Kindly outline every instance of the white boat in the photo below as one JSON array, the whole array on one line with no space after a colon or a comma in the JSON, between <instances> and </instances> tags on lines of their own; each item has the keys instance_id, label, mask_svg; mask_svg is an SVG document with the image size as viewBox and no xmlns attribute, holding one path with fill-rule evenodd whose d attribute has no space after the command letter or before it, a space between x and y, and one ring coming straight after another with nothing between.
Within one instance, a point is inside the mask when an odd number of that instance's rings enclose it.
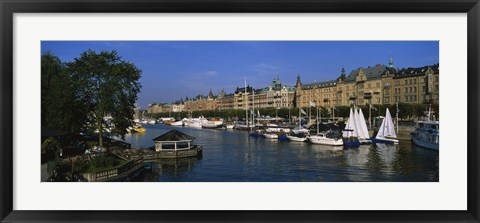
<instances>
[{"instance_id":1,"label":"white boat","mask_svg":"<svg viewBox=\"0 0 480 223\"><path fill-rule=\"evenodd\" d=\"M349 118L343 131L343 137L344 145L348 147L357 147L361 144L358 138L359 137L357 123L355 116L355 113L351 107L350 111Z\"/></svg>"},{"instance_id":2,"label":"white boat","mask_svg":"<svg viewBox=\"0 0 480 223\"><path fill-rule=\"evenodd\" d=\"M265 138L274 139L278 139L278 135L274 133L268 132L263 134Z\"/></svg>"},{"instance_id":3,"label":"white boat","mask_svg":"<svg viewBox=\"0 0 480 223\"><path fill-rule=\"evenodd\" d=\"M361 144L371 143L370 137L368 131L368 130L364 116L362 110L359 108L356 113L356 121L359 134L358 138Z\"/></svg>"},{"instance_id":4,"label":"white boat","mask_svg":"<svg viewBox=\"0 0 480 223\"><path fill-rule=\"evenodd\" d=\"M306 135L301 133L302 134L294 134L288 135L286 136L288 140L293 141L300 142L304 142L308 141L308 140Z\"/></svg>"},{"instance_id":5,"label":"white boat","mask_svg":"<svg viewBox=\"0 0 480 223\"><path fill-rule=\"evenodd\" d=\"M427 118L426 120L416 121L415 124L415 128L414 132L411 133L411 137L412 141L415 145L429 149L435 150L439 150L439 121L430 120L430 111L428 111L427 114Z\"/></svg>"},{"instance_id":6,"label":"white boat","mask_svg":"<svg viewBox=\"0 0 480 223\"><path fill-rule=\"evenodd\" d=\"M307 137L310 142L314 144L330 145L335 146L343 146L343 140L340 138L331 137L326 133L320 133L314 136L309 136Z\"/></svg>"},{"instance_id":7,"label":"white boat","mask_svg":"<svg viewBox=\"0 0 480 223\"><path fill-rule=\"evenodd\" d=\"M202 125L202 128L213 129L217 129L222 128L223 124L223 121L208 121Z\"/></svg>"},{"instance_id":8,"label":"white boat","mask_svg":"<svg viewBox=\"0 0 480 223\"><path fill-rule=\"evenodd\" d=\"M193 118L189 119L185 122L185 126L191 127L194 128L202 128L202 126L208 122L208 120L202 116L198 117L200 118Z\"/></svg>"},{"instance_id":9,"label":"white boat","mask_svg":"<svg viewBox=\"0 0 480 223\"><path fill-rule=\"evenodd\" d=\"M149 119L148 124L153 124L151 125L157 124L157 122L154 118L154 120L150 120Z\"/></svg>"},{"instance_id":10,"label":"white boat","mask_svg":"<svg viewBox=\"0 0 480 223\"><path fill-rule=\"evenodd\" d=\"M226 127L226 129L233 129L235 125L232 124L228 124L224 127Z\"/></svg>"},{"instance_id":11,"label":"white boat","mask_svg":"<svg viewBox=\"0 0 480 223\"><path fill-rule=\"evenodd\" d=\"M181 121L178 121L171 123L171 126L184 126L185 125L183 120L179 120Z\"/></svg>"},{"instance_id":12,"label":"white boat","mask_svg":"<svg viewBox=\"0 0 480 223\"><path fill-rule=\"evenodd\" d=\"M382 122L382 123L375 138L372 139L372 142L377 143L387 143L391 144L392 143L396 144L400 142L395 138L397 138L393 121L388 108L386 110L386 115Z\"/></svg>"},{"instance_id":13,"label":"white boat","mask_svg":"<svg viewBox=\"0 0 480 223\"><path fill-rule=\"evenodd\" d=\"M290 133L291 129L290 128L282 127L269 127L265 129L267 132L282 133Z\"/></svg>"}]
</instances>

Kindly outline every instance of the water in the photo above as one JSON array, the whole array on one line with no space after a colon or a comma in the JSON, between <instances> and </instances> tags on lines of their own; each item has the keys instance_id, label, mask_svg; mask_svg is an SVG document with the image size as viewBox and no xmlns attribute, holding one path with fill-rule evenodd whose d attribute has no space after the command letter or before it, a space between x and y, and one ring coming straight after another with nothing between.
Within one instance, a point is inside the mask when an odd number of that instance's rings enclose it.
<instances>
[{"instance_id":1,"label":"water","mask_svg":"<svg viewBox=\"0 0 480 223\"><path fill-rule=\"evenodd\" d=\"M348 149L300 142L282 141L250 137L247 132L232 130L195 129L186 127L173 127L162 125L145 125L147 132L143 134L126 135L125 141L132 144L132 148L146 148L154 145L152 139L172 129L176 129L196 138L194 144L203 145L203 157L186 158L174 160L164 160L145 164L146 170L139 176L138 181L180 182L348 182L352 181L361 182L439 182L439 152L421 148L407 141L401 141L399 145L363 145L358 148Z\"/></svg>"}]
</instances>

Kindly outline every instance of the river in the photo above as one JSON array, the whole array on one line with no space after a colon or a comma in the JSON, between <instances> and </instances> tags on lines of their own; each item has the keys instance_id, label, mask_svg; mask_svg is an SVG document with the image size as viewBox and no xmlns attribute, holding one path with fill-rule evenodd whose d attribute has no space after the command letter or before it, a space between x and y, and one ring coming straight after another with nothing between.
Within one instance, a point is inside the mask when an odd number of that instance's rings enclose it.
<instances>
[{"instance_id":1,"label":"river","mask_svg":"<svg viewBox=\"0 0 480 223\"><path fill-rule=\"evenodd\" d=\"M353 182L439 182L439 152L418 147L408 141L402 141L397 145L363 145L358 148L345 149L341 147L318 145L302 142L281 141L261 138L250 137L248 132L233 130L223 130L197 129L185 127L174 127L159 124L155 125L145 125L146 133L126 134L125 141L132 144L132 148L150 147L154 145L152 139L172 129L176 129L196 138L193 143L203 146L203 157L186 158L175 160L166 160L145 164L146 170L136 179L137 181L160 182Z\"/></svg>"}]
</instances>

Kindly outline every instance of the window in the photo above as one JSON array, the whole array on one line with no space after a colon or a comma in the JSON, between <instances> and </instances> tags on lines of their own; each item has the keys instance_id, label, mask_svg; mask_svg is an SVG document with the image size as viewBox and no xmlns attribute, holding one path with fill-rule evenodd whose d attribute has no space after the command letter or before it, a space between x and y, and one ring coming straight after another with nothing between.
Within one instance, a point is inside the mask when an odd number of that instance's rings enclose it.
<instances>
[{"instance_id":1,"label":"window","mask_svg":"<svg viewBox=\"0 0 480 223\"><path fill-rule=\"evenodd\" d=\"M412 79L410 79L409 82L409 84L412 84Z\"/></svg>"},{"instance_id":2,"label":"window","mask_svg":"<svg viewBox=\"0 0 480 223\"><path fill-rule=\"evenodd\" d=\"M422 92L425 92L426 90L426 86L422 86Z\"/></svg>"},{"instance_id":3,"label":"window","mask_svg":"<svg viewBox=\"0 0 480 223\"><path fill-rule=\"evenodd\" d=\"M405 102L408 102L408 96L404 96L405 98Z\"/></svg>"},{"instance_id":4,"label":"window","mask_svg":"<svg viewBox=\"0 0 480 223\"><path fill-rule=\"evenodd\" d=\"M412 93L412 87L409 87L409 92Z\"/></svg>"},{"instance_id":5,"label":"window","mask_svg":"<svg viewBox=\"0 0 480 223\"><path fill-rule=\"evenodd\" d=\"M376 85L376 87L380 87L380 83L377 82ZM385 86L389 86L389 83L385 83Z\"/></svg>"},{"instance_id":6,"label":"window","mask_svg":"<svg viewBox=\"0 0 480 223\"><path fill-rule=\"evenodd\" d=\"M405 80L405 85L409 84L408 83L408 80Z\"/></svg>"},{"instance_id":7,"label":"window","mask_svg":"<svg viewBox=\"0 0 480 223\"><path fill-rule=\"evenodd\" d=\"M408 93L408 88L406 86L405 89L404 93Z\"/></svg>"},{"instance_id":8,"label":"window","mask_svg":"<svg viewBox=\"0 0 480 223\"><path fill-rule=\"evenodd\" d=\"M413 84L416 84L416 79L414 79L413 82Z\"/></svg>"},{"instance_id":9,"label":"window","mask_svg":"<svg viewBox=\"0 0 480 223\"><path fill-rule=\"evenodd\" d=\"M417 91L417 88L415 87L413 87L414 93L418 92Z\"/></svg>"}]
</instances>

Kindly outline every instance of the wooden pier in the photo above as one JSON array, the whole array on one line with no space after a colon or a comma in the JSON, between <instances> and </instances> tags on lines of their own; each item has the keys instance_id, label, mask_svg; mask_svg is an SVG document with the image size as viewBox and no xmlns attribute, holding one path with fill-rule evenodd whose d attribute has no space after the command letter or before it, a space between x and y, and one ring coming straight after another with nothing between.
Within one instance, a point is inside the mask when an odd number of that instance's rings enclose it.
<instances>
[{"instance_id":1,"label":"wooden pier","mask_svg":"<svg viewBox=\"0 0 480 223\"><path fill-rule=\"evenodd\" d=\"M84 178L90 182L98 182L115 181L119 181L128 180L128 178L134 175L142 169L143 169L143 161L140 157L139 159L135 159L131 160L127 163L119 167L101 171L90 173L84 173L82 174Z\"/></svg>"},{"instance_id":2,"label":"wooden pier","mask_svg":"<svg viewBox=\"0 0 480 223\"><path fill-rule=\"evenodd\" d=\"M117 155L126 159L130 160L141 159L145 162L160 159L173 159L190 157L201 156L203 151L203 147L201 146L195 145L188 149L164 149L159 151L140 149L134 149L116 150L112 152Z\"/></svg>"}]
</instances>

